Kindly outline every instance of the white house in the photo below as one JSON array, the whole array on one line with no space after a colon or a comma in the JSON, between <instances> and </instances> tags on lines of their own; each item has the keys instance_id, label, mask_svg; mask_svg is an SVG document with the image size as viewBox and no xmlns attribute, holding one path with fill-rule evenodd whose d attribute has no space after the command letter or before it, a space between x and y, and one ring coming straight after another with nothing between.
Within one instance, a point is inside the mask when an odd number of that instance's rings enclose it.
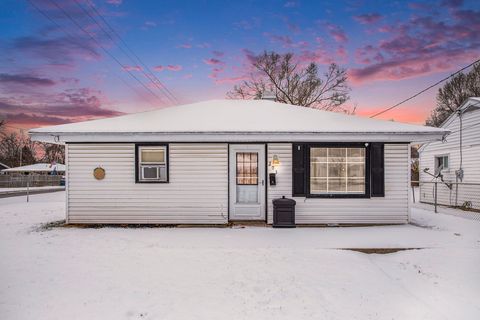
<instances>
[{"instance_id":1,"label":"white house","mask_svg":"<svg viewBox=\"0 0 480 320\"><path fill-rule=\"evenodd\" d=\"M429 173L434 174L441 172L444 182L438 184L437 199L438 203L444 205L480 208L480 97L468 98L449 118L448 117L440 127L451 131L443 140L427 143L421 146L419 153L420 180L426 182L435 180L432 176L424 171L426 168ZM422 183L420 187L420 201L433 204L434 198L434 189L432 183Z\"/></svg>"},{"instance_id":2,"label":"white house","mask_svg":"<svg viewBox=\"0 0 480 320\"><path fill-rule=\"evenodd\" d=\"M262 100L214 100L105 119L34 129L29 132L33 139L48 142L65 143L67 170L67 223L100 223L223 224L239 220L257 220L272 223L272 200L284 196L296 199L296 224L316 224L407 223L409 216L409 142L440 140L448 131L441 129L359 117Z\"/></svg>"}]
</instances>

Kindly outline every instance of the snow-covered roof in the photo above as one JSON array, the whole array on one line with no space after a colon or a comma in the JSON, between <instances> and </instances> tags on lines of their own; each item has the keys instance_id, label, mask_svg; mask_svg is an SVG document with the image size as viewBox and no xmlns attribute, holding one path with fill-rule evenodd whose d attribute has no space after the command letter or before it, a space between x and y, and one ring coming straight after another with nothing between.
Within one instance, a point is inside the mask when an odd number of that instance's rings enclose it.
<instances>
[{"instance_id":1,"label":"snow-covered roof","mask_svg":"<svg viewBox=\"0 0 480 320\"><path fill-rule=\"evenodd\" d=\"M463 113L467 112L480 109L480 97L470 97L462 103L462 105L456 110ZM439 127L444 128L450 124L457 115L458 117L458 112L453 112Z\"/></svg>"},{"instance_id":2,"label":"snow-covered roof","mask_svg":"<svg viewBox=\"0 0 480 320\"><path fill-rule=\"evenodd\" d=\"M212 100L197 103L165 108L139 113L125 115L116 117L34 129L30 130L32 137L38 140L44 140L51 136L58 136L57 141L89 141L94 140L111 141L114 136L129 135L128 140L117 139L117 141L131 141L135 137L141 137L139 141L146 141L147 136L155 135L157 139L161 135L183 135L183 139L188 138L192 141L202 136L207 137L220 136L227 137L237 134L244 135L275 136L287 134L291 135L300 134L316 135L318 140L319 135L355 135L361 134L374 135L382 134L391 135L424 135L439 138L446 132L442 129L355 116L274 102L265 100Z\"/></svg>"},{"instance_id":3,"label":"snow-covered roof","mask_svg":"<svg viewBox=\"0 0 480 320\"><path fill-rule=\"evenodd\" d=\"M463 113L475 110L479 110L480 108L480 97L470 97L463 102L457 110L459 112L454 112L445 120L443 122L439 127L445 129L449 127L456 117L458 117L459 113ZM421 152L429 145L431 141L425 143L421 145L418 151Z\"/></svg>"},{"instance_id":4,"label":"snow-covered roof","mask_svg":"<svg viewBox=\"0 0 480 320\"><path fill-rule=\"evenodd\" d=\"M65 171L66 166L63 164L57 164L53 165L49 163L37 163L35 164L27 165L18 167L10 168L2 170L2 172L51 172L55 170L58 171Z\"/></svg>"}]
</instances>

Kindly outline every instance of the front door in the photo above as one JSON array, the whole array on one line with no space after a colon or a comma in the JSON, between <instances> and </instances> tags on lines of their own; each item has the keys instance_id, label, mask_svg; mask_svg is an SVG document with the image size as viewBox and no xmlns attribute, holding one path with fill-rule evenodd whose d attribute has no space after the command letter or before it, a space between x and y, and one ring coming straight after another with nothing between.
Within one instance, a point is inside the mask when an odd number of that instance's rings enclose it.
<instances>
[{"instance_id":1,"label":"front door","mask_svg":"<svg viewBox=\"0 0 480 320\"><path fill-rule=\"evenodd\" d=\"M265 220L265 145L237 144L239 145L230 145L230 149L229 153L230 159L229 181L230 220Z\"/></svg>"}]
</instances>

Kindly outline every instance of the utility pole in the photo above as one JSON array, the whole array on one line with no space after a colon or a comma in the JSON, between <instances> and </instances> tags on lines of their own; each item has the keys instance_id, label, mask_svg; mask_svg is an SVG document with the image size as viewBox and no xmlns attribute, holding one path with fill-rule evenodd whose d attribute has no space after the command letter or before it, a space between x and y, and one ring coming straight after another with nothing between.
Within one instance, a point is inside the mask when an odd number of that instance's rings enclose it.
<instances>
[{"instance_id":1,"label":"utility pole","mask_svg":"<svg viewBox=\"0 0 480 320\"><path fill-rule=\"evenodd\" d=\"M23 137L24 133L23 129L20 129L20 163L19 165L21 168L22 164L23 148Z\"/></svg>"}]
</instances>

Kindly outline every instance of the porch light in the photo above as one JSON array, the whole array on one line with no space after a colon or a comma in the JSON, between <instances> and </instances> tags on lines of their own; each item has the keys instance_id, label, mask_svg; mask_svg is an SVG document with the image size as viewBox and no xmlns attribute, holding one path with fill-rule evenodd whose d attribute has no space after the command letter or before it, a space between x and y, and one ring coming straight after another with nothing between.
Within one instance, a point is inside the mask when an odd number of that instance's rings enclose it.
<instances>
[{"instance_id":1,"label":"porch light","mask_svg":"<svg viewBox=\"0 0 480 320\"><path fill-rule=\"evenodd\" d=\"M280 161L278 155L274 154L272 160L269 165L271 166L271 170L276 172L276 168L280 165Z\"/></svg>"},{"instance_id":2,"label":"porch light","mask_svg":"<svg viewBox=\"0 0 480 320\"><path fill-rule=\"evenodd\" d=\"M278 155L273 155L273 158L271 163L272 167L275 167L280 165L280 161L278 157Z\"/></svg>"}]
</instances>

